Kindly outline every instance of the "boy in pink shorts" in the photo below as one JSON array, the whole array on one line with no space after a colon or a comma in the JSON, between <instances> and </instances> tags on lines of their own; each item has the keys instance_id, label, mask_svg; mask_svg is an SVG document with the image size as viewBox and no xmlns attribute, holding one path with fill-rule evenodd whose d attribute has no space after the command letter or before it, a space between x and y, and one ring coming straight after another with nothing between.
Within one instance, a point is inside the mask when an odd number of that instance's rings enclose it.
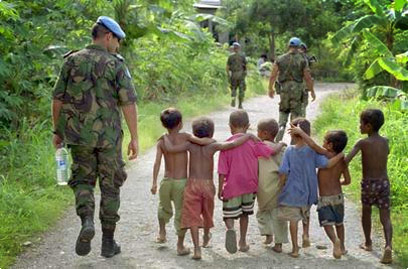
<instances>
[{"instance_id":1,"label":"boy in pink shorts","mask_svg":"<svg viewBox=\"0 0 408 269\"><path fill-rule=\"evenodd\" d=\"M256 142L249 140L240 146L220 153L218 168L219 178L219 183L218 196L223 202L223 214L225 223L227 228L225 245L228 252L234 254L237 250L237 245L236 232L234 228L235 219L240 219L240 231L239 250L245 252L249 250L249 246L246 242L246 237L248 226L248 215L253 214L254 203L258 186L258 157L270 157L274 152L279 152L283 145L281 144L274 149L261 142ZM238 139L246 133L249 126L249 120L247 112L243 110L238 110L231 113L229 120L229 124L232 135L227 141L233 141Z\"/></svg>"}]
</instances>

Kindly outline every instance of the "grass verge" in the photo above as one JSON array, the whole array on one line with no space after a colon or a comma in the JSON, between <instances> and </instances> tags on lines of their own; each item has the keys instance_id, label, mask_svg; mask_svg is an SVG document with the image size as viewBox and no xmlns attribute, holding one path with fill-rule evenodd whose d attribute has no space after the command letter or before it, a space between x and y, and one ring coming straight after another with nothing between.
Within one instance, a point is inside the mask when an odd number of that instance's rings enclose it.
<instances>
[{"instance_id":1,"label":"grass verge","mask_svg":"<svg viewBox=\"0 0 408 269\"><path fill-rule=\"evenodd\" d=\"M35 245L39 239L38 234L47 230L62 216L66 207L74 202L71 190L65 187L59 187L55 185L54 150L51 144L51 129L49 120L33 127L23 122L22 133L7 133L8 140L0 141L0 205L0 268L7 268L12 264L19 253L24 250L24 243L30 241ZM182 111L184 118L205 114L224 106L230 102L229 94L227 89L221 89L217 94L204 92L190 96L176 97L170 102L152 102L139 104L139 137L141 152L151 147L165 130L161 125L159 118L160 111L167 107L172 106L178 107ZM265 86L258 81L248 78L249 86L247 93L247 98L265 92ZM129 137L126 126L124 128L126 136L124 146L126 148Z\"/></svg>"},{"instance_id":2,"label":"grass verge","mask_svg":"<svg viewBox=\"0 0 408 269\"><path fill-rule=\"evenodd\" d=\"M322 105L322 112L314 123L314 129L318 130L317 136L322 138L327 130L342 129L347 132L349 138L350 139L345 152L349 152L354 144L358 139L363 138L359 131L359 116L360 112L367 108L379 108L384 112L385 118L385 123L379 132L388 138L390 145L390 152L388 164L388 173L391 184L391 193L392 205L391 216L394 230L393 241L393 248L399 262L404 268L408 266L408 203L407 199L408 195L408 186L406 183L408 168L408 129L406 128L408 121L408 114L404 113L399 110L399 103L384 103L376 101L363 101L358 98L359 94L355 91L349 91L341 94L336 94L328 98ZM350 164L350 170L352 177L352 181L351 185L345 188L345 192L351 196L355 201L359 201L360 197L361 167L361 159L360 154ZM377 223L379 227L380 225L378 214L374 208L374 214L372 218L373 224Z\"/></svg>"}]
</instances>

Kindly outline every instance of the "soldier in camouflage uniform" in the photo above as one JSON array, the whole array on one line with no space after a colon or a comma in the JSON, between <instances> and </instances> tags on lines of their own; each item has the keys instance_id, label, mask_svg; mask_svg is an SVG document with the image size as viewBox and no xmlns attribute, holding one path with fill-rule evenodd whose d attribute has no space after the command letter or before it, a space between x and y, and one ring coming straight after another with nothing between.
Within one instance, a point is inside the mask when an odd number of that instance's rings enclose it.
<instances>
[{"instance_id":1,"label":"soldier in camouflage uniform","mask_svg":"<svg viewBox=\"0 0 408 269\"><path fill-rule=\"evenodd\" d=\"M123 132L121 126L121 109L125 117L131 136L128 151L131 155L129 159L136 159L138 152L137 119L136 95L130 74L121 57L116 54L119 47L120 40L124 38L125 34L117 23L112 18L101 16L93 27L92 31L93 43L78 51L72 51L65 55L65 61L61 69L59 77L54 88L52 109L54 128L53 144L59 148L63 142L70 148L73 161L71 178L68 183L74 192L76 203L76 211L82 222L82 227L76 242L76 253L82 256L87 255L91 249L91 241L95 234L94 223L94 212L95 208L94 189L98 177L101 192L100 211L99 215L101 222L103 235L101 255L105 257L111 257L120 252L120 246L114 241L114 234L116 223L119 219L118 211L120 204L120 188L123 184L127 176L124 168L125 164L122 158L122 144Z\"/></svg>"},{"instance_id":2,"label":"soldier in camouflage uniform","mask_svg":"<svg viewBox=\"0 0 408 269\"><path fill-rule=\"evenodd\" d=\"M275 83L277 78L281 86L280 93L279 116L279 124L280 128L276 140L278 142L282 140L290 113L292 120L302 115L303 82L304 78L308 88L311 93L313 100L315 100L315 94L308 64L304 57L299 53L298 49L301 43L300 39L294 37L289 40L289 52L277 58L272 70L269 85L269 96L273 99L275 92Z\"/></svg>"},{"instance_id":3,"label":"soldier in camouflage uniform","mask_svg":"<svg viewBox=\"0 0 408 269\"><path fill-rule=\"evenodd\" d=\"M235 108L236 96L236 91L239 86L239 94L238 99L239 103L238 108L242 109L242 103L244 99L246 87L245 81L246 73L247 73L246 66L247 64L245 56L240 53L240 45L238 42L234 42L233 45L234 53L229 56L227 63L226 69L230 84L231 92L231 106Z\"/></svg>"},{"instance_id":4,"label":"soldier in camouflage uniform","mask_svg":"<svg viewBox=\"0 0 408 269\"><path fill-rule=\"evenodd\" d=\"M310 69L313 62L316 62L316 58L314 56L310 57L307 54L307 47L305 43L301 43L300 46L299 51L303 56L307 62ZM304 87L303 93L302 104L302 108L301 117L306 117L306 109L308 104L309 92L307 88L308 87Z\"/></svg>"}]
</instances>

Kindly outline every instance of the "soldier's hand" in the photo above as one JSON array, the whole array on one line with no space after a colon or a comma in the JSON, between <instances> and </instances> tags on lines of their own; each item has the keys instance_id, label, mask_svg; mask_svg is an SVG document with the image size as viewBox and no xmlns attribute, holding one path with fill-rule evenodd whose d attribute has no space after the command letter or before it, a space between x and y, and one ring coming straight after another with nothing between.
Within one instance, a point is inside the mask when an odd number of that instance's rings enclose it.
<instances>
[{"instance_id":1,"label":"soldier's hand","mask_svg":"<svg viewBox=\"0 0 408 269\"><path fill-rule=\"evenodd\" d=\"M312 102L316 100L316 96L314 91L311 91Z\"/></svg>"},{"instance_id":2,"label":"soldier's hand","mask_svg":"<svg viewBox=\"0 0 408 269\"><path fill-rule=\"evenodd\" d=\"M157 184L153 184L151 188L151 192L154 196L157 192Z\"/></svg>"},{"instance_id":3,"label":"soldier's hand","mask_svg":"<svg viewBox=\"0 0 408 269\"><path fill-rule=\"evenodd\" d=\"M63 140L56 134L54 134L53 137L52 142L55 148L57 149L62 147Z\"/></svg>"},{"instance_id":4,"label":"soldier's hand","mask_svg":"<svg viewBox=\"0 0 408 269\"><path fill-rule=\"evenodd\" d=\"M133 160L137 158L139 149L138 142L138 140L136 139L132 139L129 143L128 148L128 152L129 160Z\"/></svg>"}]
</instances>

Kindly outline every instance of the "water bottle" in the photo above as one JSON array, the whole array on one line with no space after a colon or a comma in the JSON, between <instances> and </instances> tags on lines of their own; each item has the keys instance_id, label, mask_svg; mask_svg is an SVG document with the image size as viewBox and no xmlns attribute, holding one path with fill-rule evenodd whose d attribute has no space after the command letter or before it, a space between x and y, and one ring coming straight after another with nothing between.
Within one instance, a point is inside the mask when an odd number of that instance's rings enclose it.
<instances>
[{"instance_id":1,"label":"water bottle","mask_svg":"<svg viewBox=\"0 0 408 269\"><path fill-rule=\"evenodd\" d=\"M65 147L61 147L56 150L55 158L56 160L57 180L57 184L60 185L67 185L69 178L69 155L67 150Z\"/></svg>"}]
</instances>

